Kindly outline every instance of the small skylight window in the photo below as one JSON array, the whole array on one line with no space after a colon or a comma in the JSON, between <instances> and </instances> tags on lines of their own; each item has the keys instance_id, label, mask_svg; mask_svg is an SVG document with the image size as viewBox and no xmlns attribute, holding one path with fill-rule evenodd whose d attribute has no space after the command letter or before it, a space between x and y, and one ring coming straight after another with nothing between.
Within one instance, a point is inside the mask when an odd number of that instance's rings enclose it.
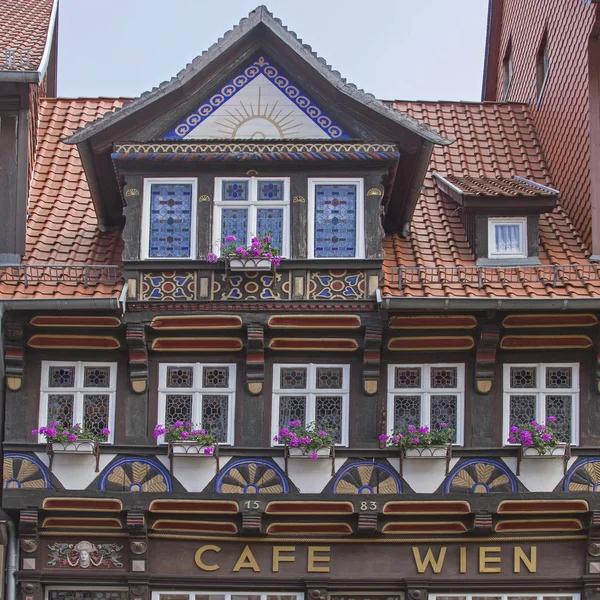
<instances>
[{"instance_id":1,"label":"small skylight window","mask_svg":"<svg viewBox=\"0 0 600 600\"><path fill-rule=\"evenodd\" d=\"M549 62L548 45L547 32L545 32L542 38L536 59L536 77L537 103L539 104L542 98L548 75L549 69Z\"/></svg>"},{"instance_id":2,"label":"small skylight window","mask_svg":"<svg viewBox=\"0 0 600 600\"><path fill-rule=\"evenodd\" d=\"M488 258L522 258L527 257L527 220L525 216L522 218L488 218Z\"/></svg>"},{"instance_id":3,"label":"small skylight window","mask_svg":"<svg viewBox=\"0 0 600 600\"><path fill-rule=\"evenodd\" d=\"M509 40L506 49L503 60L503 95L502 100L507 102L509 92L513 77L513 72L514 68L513 61L512 44L512 40Z\"/></svg>"}]
</instances>

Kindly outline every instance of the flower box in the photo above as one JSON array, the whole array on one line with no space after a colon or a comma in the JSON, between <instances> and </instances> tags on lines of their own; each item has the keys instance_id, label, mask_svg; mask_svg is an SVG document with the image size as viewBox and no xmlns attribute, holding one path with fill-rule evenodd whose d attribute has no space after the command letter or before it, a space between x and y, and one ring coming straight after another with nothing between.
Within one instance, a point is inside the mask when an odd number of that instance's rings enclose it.
<instances>
[{"instance_id":1,"label":"flower box","mask_svg":"<svg viewBox=\"0 0 600 600\"><path fill-rule=\"evenodd\" d=\"M74 453L83 454L94 454L96 450L97 444L94 440L81 440L83 441L61 443L59 442L54 442L51 444L53 454L70 454Z\"/></svg>"},{"instance_id":2,"label":"flower box","mask_svg":"<svg viewBox=\"0 0 600 600\"><path fill-rule=\"evenodd\" d=\"M178 441L171 443L171 449L173 454L182 457L213 457L214 450L213 447L193 442ZM210 453L205 452L206 448L212 448Z\"/></svg>"},{"instance_id":3,"label":"flower box","mask_svg":"<svg viewBox=\"0 0 600 600\"><path fill-rule=\"evenodd\" d=\"M529 448L525 448L521 447L522 456L529 458L553 458L564 457L566 453L567 449L566 443L559 443L554 447L547 449L545 452L541 453L535 448L531 447Z\"/></svg>"},{"instance_id":4,"label":"flower box","mask_svg":"<svg viewBox=\"0 0 600 600\"><path fill-rule=\"evenodd\" d=\"M313 452L316 452L318 458L328 458L331 453L331 447L322 447L315 451L305 450L307 449L296 447L289 447L288 452L290 457L299 458L310 459L315 460L313 457Z\"/></svg>"},{"instance_id":5,"label":"flower box","mask_svg":"<svg viewBox=\"0 0 600 600\"><path fill-rule=\"evenodd\" d=\"M271 271L273 268L272 260L268 258L263 258L259 257L257 258L228 258L227 261L229 270L234 272L251 271Z\"/></svg>"},{"instance_id":6,"label":"flower box","mask_svg":"<svg viewBox=\"0 0 600 600\"><path fill-rule=\"evenodd\" d=\"M446 458L448 449L448 447L444 445L440 446L432 446L421 448L409 448L404 451L404 456L407 458Z\"/></svg>"}]
</instances>

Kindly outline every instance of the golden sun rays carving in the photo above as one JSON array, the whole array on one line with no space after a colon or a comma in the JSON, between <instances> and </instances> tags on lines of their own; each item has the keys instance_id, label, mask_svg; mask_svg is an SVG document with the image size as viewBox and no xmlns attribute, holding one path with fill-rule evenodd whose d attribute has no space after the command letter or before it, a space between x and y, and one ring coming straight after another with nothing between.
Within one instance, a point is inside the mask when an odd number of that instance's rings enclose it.
<instances>
[{"instance_id":1,"label":"golden sun rays carving","mask_svg":"<svg viewBox=\"0 0 600 600\"><path fill-rule=\"evenodd\" d=\"M8 454L4 457L3 464L3 476L5 489L18 489L22 488L31 489L45 489L50 488L49 481L49 477L41 465L32 458L25 455L13 454Z\"/></svg>"},{"instance_id":2,"label":"golden sun rays carving","mask_svg":"<svg viewBox=\"0 0 600 600\"><path fill-rule=\"evenodd\" d=\"M135 492L160 492L171 491L170 481L164 469L161 465L145 459L122 459L115 464L111 464L101 477L99 487L102 490L126 491Z\"/></svg>"},{"instance_id":3,"label":"golden sun rays carving","mask_svg":"<svg viewBox=\"0 0 600 600\"><path fill-rule=\"evenodd\" d=\"M285 477L278 467L270 462L258 460L241 460L227 466L218 478L215 485L215 491L228 494L276 494L287 493L288 487Z\"/></svg>"},{"instance_id":4,"label":"golden sun rays carving","mask_svg":"<svg viewBox=\"0 0 600 600\"><path fill-rule=\"evenodd\" d=\"M385 494L398 494L402 493L401 483L399 478L390 468L385 465L367 462L362 462L349 464L341 470L336 477L332 486L332 493L337 494L352 494L356 495Z\"/></svg>"},{"instance_id":5,"label":"golden sun rays carving","mask_svg":"<svg viewBox=\"0 0 600 600\"><path fill-rule=\"evenodd\" d=\"M564 487L564 491L579 492L596 492L600 491L600 458L590 458L576 464L570 471L565 480Z\"/></svg>"},{"instance_id":6,"label":"golden sun rays carving","mask_svg":"<svg viewBox=\"0 0 600 600\"><path fill-rule=\"evenodd\" d=\"M474 459L461 464L455 472L448 477L445 486L445 493L460 492L466 492L479 494L488 493L517 491L517 487L516 480L504 465L494 461L490 461Z\"/></svg>"}]
</instances>

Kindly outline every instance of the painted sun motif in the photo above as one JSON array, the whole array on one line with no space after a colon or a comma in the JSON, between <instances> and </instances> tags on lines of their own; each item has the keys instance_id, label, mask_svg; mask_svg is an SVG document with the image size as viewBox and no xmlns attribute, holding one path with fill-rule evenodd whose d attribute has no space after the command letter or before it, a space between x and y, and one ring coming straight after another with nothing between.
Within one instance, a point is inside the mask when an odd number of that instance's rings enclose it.
<instances>
[{"instance_id":1,"label":"painted sun motif","mask_svg":"<svg viewBox=\"0 0 600 600\"><path fill-rule=\"evenodd\" d=\"M600 459L596 458L590 458L578 463L571 468L565 479L564 490L574 492L600 492Z\"/></svg>"},{"instance_id":2,"label":"painted sun motif","mask_svg":"<svg viewBox=\"0 0 600 600\"><path fill-rule=\"evenodd\" d=\"M242 494L279 494L288 492L288 484L281 470L275 465L266 461L256 460L239 460L227 466L215 482L215 491L219 493Z\"/></svg>"},{"instance_id":3,"label":"painted sun motif","mask_svg":"<svg viewBox=\"0 0 600 600\"><path fill-rule=\"evenodd\" d=\"M49 478L43 467L34 459L25 455L13 454L8 454L4 456L3 465L3 476L5 489L19 489L23 488L32 489L45 489L50 488L49 482Z\"/></svg>"},{"instance_id":4,"label":"painted sun motif","mask_svg":"<svg viewBox=\"0 0 600 600\"><path fill-rule=\"evenodd\" d=\"M497 462L493 461L486 461L474 459L461 464L448 478L445 485L445 493L458 492L465 492L479 494L498 492L506 492L517 491L517 486L516 481L510 472L504 466Z\"/></svg>"},{"instance_id":5,"label":"painted sun motif","mask_svg":"<svg viewBox=\"0 0 600 600\"><path fill-rule=\"evenodd\" d=\"M401 484L399 479L395 473L388 467L384 465L367 462L357 462L346 466L337 475L332 485L332 494L358 494L362 495L375 494L401 494Z\"/></svg>"},{"instance_id":6,"label":"painted sun motif","mask_svg":"<svg viewBox=\"0 0 600 600\"><path fill-rule=\"evenodd\" d=\"M160 492L171 491L171 484L168 475L162 466L150 460L138 458L139 459L122 459L111 465L103 474L100 479L99 486L100 490L140 492Z\"/></svg>"}]
</instances>

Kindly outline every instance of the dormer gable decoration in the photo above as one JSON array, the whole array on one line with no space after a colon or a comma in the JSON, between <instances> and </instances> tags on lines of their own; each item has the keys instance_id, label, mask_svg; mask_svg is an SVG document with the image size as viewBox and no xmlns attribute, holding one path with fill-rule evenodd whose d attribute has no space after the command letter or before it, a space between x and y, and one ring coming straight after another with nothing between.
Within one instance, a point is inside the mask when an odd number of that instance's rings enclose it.
<instances>
[{"instance_id":1,"label":"dormer gable decoration","mask_svg":"<svg viewBox=\"0 0 600 600\"><path fill-rule=\"evenodd\" d=\"M458 212L478 265L487 266L530 265L539 264L538 254L539 216L554 209L559 195L557 190L519 176L497 178L447 175L433 174L438 189L458 205Z\"/></svg>"}]
</instances>

